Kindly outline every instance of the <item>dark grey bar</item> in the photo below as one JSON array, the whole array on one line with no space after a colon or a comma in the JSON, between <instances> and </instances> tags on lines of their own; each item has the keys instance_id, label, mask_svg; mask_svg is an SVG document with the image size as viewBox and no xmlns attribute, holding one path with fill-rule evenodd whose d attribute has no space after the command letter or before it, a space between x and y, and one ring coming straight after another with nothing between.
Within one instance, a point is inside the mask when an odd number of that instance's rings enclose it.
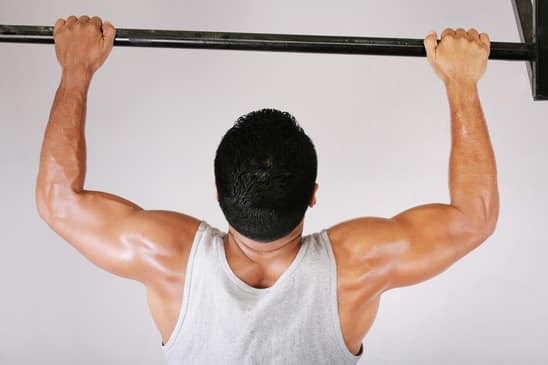
<instances>
[{"instance_id":1,"label":"dark grey bar","mask_svg":"<svg viewBox=\"0 0 548 365\"><path fill-rule=\"evenodd\" d=\"M531 0L512 0L513 7L517 25L520 36L520 40L525 43L529 45L533 50L534 55L533 38L533 9ZM534 56L527 64L527 69L530 81L533 86L533 63ZM534 89L533 92L534 95Z\"/></svg>"},{"instance_id":2,"label":"dark grey bar","mask_svg":"<svg viewBox=\"0 0 548 365\"><path fill-rule=\"evenodd\" d=\"M358 37L282 34L213 32L168 30L129 29L117 29L114 46L141 47L188 48L242 50L317 53L344 54L361 54L395 56L413 56L422 57L426 56L422 39ZM0 42L25 43L42 43L49 44L53 43L53 28L46 26L0 25ZM532 59L532 47L524 43L492 42L490 58L501 60L517 60L526 61Z\"/></svg>"},{"instance_id":3,"label":"dark grey bar","mask_svg":"<svg viewBox=\"0 0 548 365\"><path fill-rule=\"evenodd\" d=\"M534 100L548 100L548 0L535 0L533 4L530 0L512 0L521 40L531 47L532 55L527 67L532 87L532 92Z\"/></svg>"},{"instance_id":4,"label":"dark grey bar","mask_svg":"<svg viewBox=\"0 0 548 365\"><path fill-rule=\"evenodd\" d=\"M532 84L533 82L533 96L535 100L548 100L548 0L535 0L534 5L534 28L533 32L534 40L534 59L533 66L534 70Z\"/></svg>"},{"instance_id":5,"label":"dark grey bar","mask_svg":"<svg viewBox=\"0 0 548 365\"><path fill-rule=\"evenodd\" d=\"M532 4L531 0L513 0L512 3L520 37L522 41L528 44L533 44L533 11Z\"/></svg>"}]
</instances>

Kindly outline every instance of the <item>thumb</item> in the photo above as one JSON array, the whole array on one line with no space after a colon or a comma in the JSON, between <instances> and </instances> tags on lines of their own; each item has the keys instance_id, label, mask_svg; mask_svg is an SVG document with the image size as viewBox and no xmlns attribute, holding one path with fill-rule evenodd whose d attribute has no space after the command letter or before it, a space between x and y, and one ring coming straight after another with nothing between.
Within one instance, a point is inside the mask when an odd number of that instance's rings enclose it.
<instances>
[{"instance_id":1,"label":"thumb","mask_svg":"<svg viewBox=\"0 0 548 365\"><path fill-rule=\"evenodd\" d=\"M428 60L432 63L433 62L435 58L436 50L438 44L437 39L437 34L434 30L425 37L424 42L424 46L426 50Z\"/></svg>"},{"instance_id":2,"label":"thumb","mask_svg":"<svg viewBox=\"0 0 548 365\"><path fill-rule=\"evenodd\" d=\"M105 47L112 47L115 37L116 33L116 29L115 28L111 23L107 21L102 24L102 30L103 36L105 43L104 42Z\"/></svg>"}]
</instances>

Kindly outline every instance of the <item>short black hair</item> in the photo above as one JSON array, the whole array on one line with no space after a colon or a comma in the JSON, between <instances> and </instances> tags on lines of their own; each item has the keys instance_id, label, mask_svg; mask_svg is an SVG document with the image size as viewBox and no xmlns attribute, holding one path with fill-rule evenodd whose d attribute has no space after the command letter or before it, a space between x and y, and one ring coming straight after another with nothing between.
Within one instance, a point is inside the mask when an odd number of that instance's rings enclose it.
<instances>
[{"instance_id":1,"label":"short black hair","mask_svg":"<svg viewBox=\"0 0 548 365\"><path fill-rule=\"evenodd\" d=\"M215 175L220 207L229 224L241 234L251 239L261 242L270 242L285 236L291 232L302 220L313 195L317 174L317 157L314 144L291 114L274 109L261 109L241 116L223 137L217 149L214 164Z\"/></svg>"}]
</instances>

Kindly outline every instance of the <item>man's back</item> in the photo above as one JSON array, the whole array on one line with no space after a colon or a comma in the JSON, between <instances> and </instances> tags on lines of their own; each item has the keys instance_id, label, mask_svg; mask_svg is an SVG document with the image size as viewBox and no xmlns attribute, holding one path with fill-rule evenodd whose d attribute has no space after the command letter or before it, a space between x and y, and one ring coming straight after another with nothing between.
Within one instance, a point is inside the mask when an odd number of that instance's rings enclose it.
<instances>
[{"instance_id":1,"label":"man's back","mask_svg":"<svg viewBox=\"0 0 548 365\"><path fill-rule=\"evenodd\" d=\"M337 298L342 335L349 352L356 354L375 317L381 294L387 290L420 282L437 275L480 244L494 231L498 215L498 196L495 161L477 93L477 82L485 70L489 48L488 37L474 30L446 29L439 44L434 33L424 39L429 61L446 86L451 110L452 144L450 163L451 204L431 204L415 207L390 218L362 217L337 224L326 231L336 264ZM145 210L130 201L108 193L84 190L85 158L84 123L87 91L93 74L105 60L111 50L115 32L113 26L85 17L57 21L54 32L58 59L63 67L63 77L54 102L44 141L36 190L36 201L40 215L50 226L94 264L114 274L142 282L146 288L150 309L164 341L169 341L182 307L187 268L200 220L181 213L155 210ZM247 225L248 230L262 239L257 241L243 235L230 225L224 245L227 264L239 279L251 287L264 288L272 286L292 264L301 247L303 224L303 219L289 234L267 243L261 238L271 236L267 225ZM237 187L243 186L241 208L249 206L248 181L259 181L259 194L267 216L272 213L269 207L280 200L279 196L267 196L270 177L265 171L277 170L281 189L287 184L287 173L271 159L252 161L256 172L241 174ZM252 216L246 209L234 210L236 218ZM317 183L309 205L314 206ZM288 194L285 203L292 203L294 195ZM281 215L279 229L287 229ZM288 160L302 156L291 155ZM300 166L293 173L298 174Z\"/></svg>"},{"instance_id":2,"label":"man's back","mask_svg":"<svg viewBox=\"0 0 548 365\"><path fill-rule=\"evenodd\" d=\"M360 357L353 354L346 346L338 319L336 265L326 230L304 236L297 252L290 264L271 286L258 288L247 283L233 271L235 260L231 264L226 253L227 234L202 221L193 242L185 275L182 303L174 329L164 347L169 364L190 363L204 364L221 362L227 364L307 364L311 363L355 364Z\"/></svg>"},{"instance_id":3,"label":"man's back","mask_svg":"<svg viewBox=\"0 0 548 365\"><path fill-rule=\"evenodd\" d=\"M373 217L364 217L339 224L324 230L331 246L336 264L336 283L339 321L345 345L350 353L358 354L364 338L371 327L376 316L382 293L391 288L422 281L439 273L457 260L457 255L464 255L448 245L436 245L432 242L438 237L429 238L426 242L430 247L419 245L409 252L408 243L400 236L403 230L396 220ZM187 234L179 242L180 249L170 255L165 255L172 262L169 266L178 269L167 272L167 276L156 274L156 286L161 289L147 290L151 313L162 336L162 343L168 343L175 327L181 310L187 266L193 242L199 230L200 221L193 221L197 226L195 235ZM229 244L227 235L224 240L226 259L229 267L236 277L251 287L261 288L270 287L283 275L293 262L299 251L295 251L290 255L284 254L285 262L280 264L275 258L262 268L249 269L251 262L245 253ZM427 265L405 264L404 269L409 271L403 276L405 283L401 283L394 270L396 266L395 257L404 257L404 251L409 255L422 255L421 260L428 261ZM434 206L417 208L410 214L427 214L423 210L433 215L439 214ZM428 217L431 224L436 224L436 216ZM473 235L468 238L470 246L474 245ZM444 230L440 234L444 235L449 233ZM275 275L269 275L269 271L274 271ZM445 242L441 236L439 242ZM264 285L264 279L270 277ZM476 243L482 239L476 238Z\"/></svg>"}]
</instances>

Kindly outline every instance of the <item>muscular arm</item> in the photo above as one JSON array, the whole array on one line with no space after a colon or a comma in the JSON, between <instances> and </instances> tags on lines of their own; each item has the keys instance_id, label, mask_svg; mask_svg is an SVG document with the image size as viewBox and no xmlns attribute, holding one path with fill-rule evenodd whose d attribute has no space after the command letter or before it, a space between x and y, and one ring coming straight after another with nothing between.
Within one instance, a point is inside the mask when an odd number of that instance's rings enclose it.
<instances>
[{"instance_id":1,"label":"muscular arm","mask_svg":"<svg viewBox=\"0 0 548 365\"><path fill-rule=\"evenodd\" d=\"M91 21L80 18L82 23L70 18L66 21L58 21L55 28L56 51L63 70L61 82L56 94L43 142L35 193L39 214L52 228L94 264L114 274L147 283L169 269L170 261L176 252L184 249L180 244L191 240L200 221L180 213L163 211L148 211L121 197L106 193L84 189L86 166L85 121L87 92L94 72L103 63L111 49L115 32L113 27L106 25L101 28L96 19Z\"/></svg>"},{"instance_id":2,"label":"muscular arm","mask_svg":"<svg viewBox=\"0 0 548 365\"><path fill-rule=\"evenodd\" d=\"M478 95L477 82L484 70L488 54L488 38L472 30L469 37L462 34L463 30L446 30L439 45L437 45L435 34L428 37L425 41L430 62L438 75L445 82L451 114L451 151L449 165L449 185L451 200L450 204L427 204L407 210L389 219L366 217L344 222L330 229L330 235L354 247L351 251L382 273L384 279L383 290L414 284L435 276L482 243L495 229L499 207L495 159ZM361 261L354 258L355 263Z\"/></svg>"},{"instance_id":3,"label":"muscular arm","mask_svg":"<svg viewBox=\"0 0 548 365\"><path fill-rule=\"evenodd\" d=\"M451 200L450 205L434 204L418 207L399 214L391 219L408 247L394 260L394 269L390 285L397 286L409 285L429 278L439 273L482 243L491 235L495 228L499 209L495 159L479 100L476 85L472 84L448 84L447 90L451 113L451 124L452 144L450 156L449 181Z\"/></svg>"}]
</instances>

